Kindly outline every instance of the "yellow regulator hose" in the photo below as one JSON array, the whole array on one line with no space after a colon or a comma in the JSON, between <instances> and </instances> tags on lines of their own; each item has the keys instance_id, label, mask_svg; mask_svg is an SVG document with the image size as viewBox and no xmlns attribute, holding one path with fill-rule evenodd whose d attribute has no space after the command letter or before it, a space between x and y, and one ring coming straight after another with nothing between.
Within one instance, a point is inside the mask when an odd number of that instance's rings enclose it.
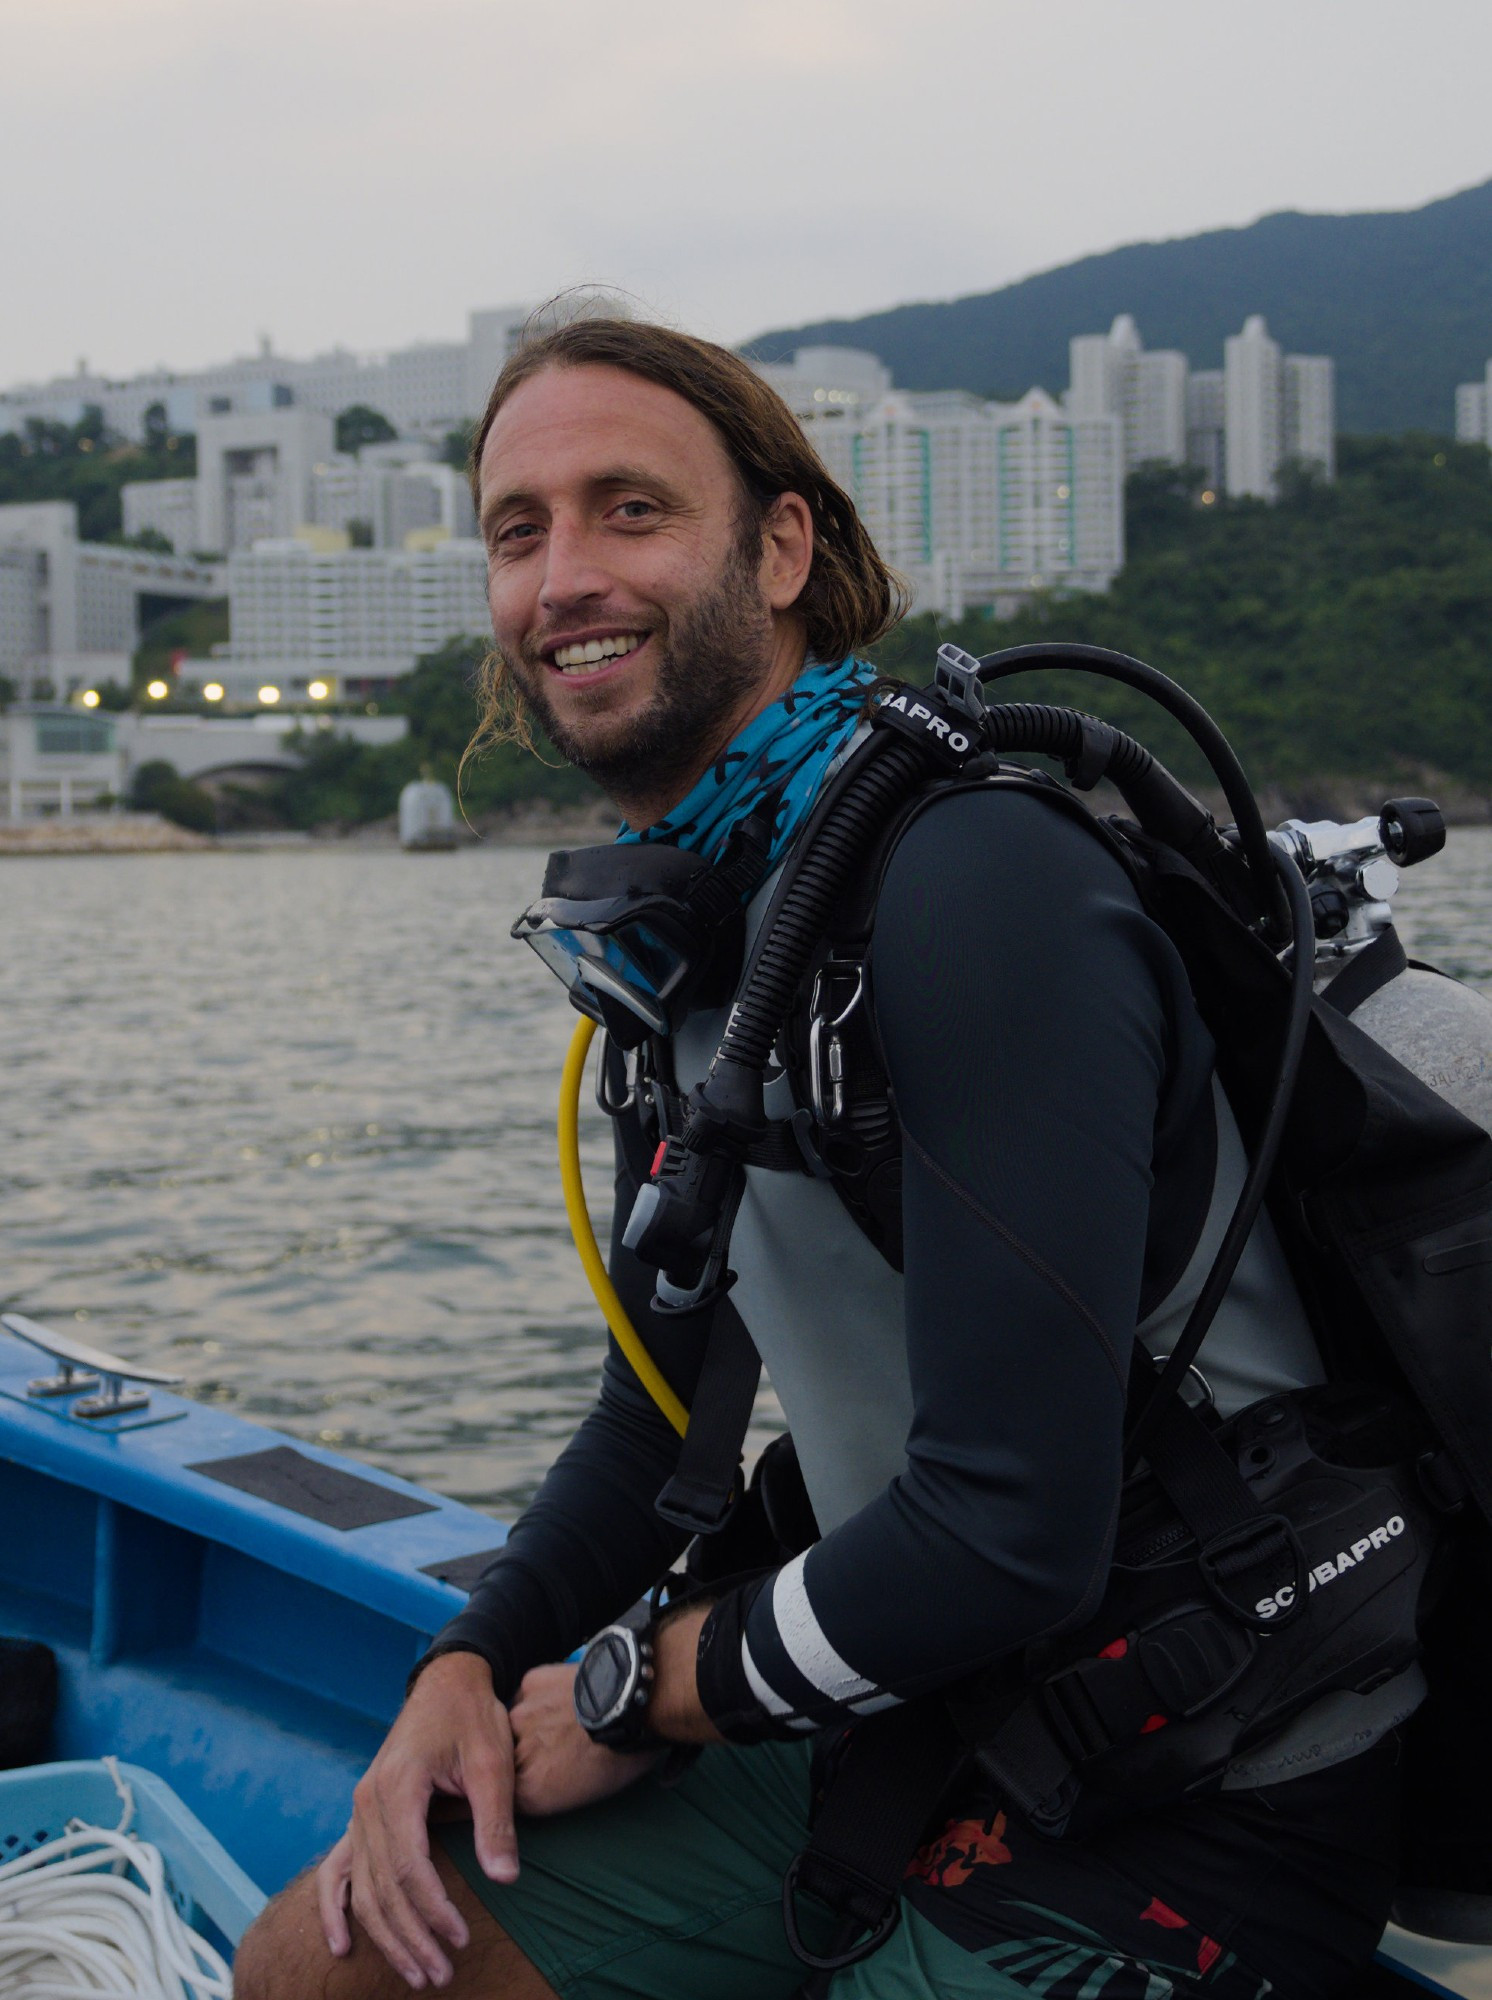
<instances>
[{"instance_id":1,"label":"yellow regulator hose","mask_svg":"<svg viewBox=\"0 0 1492 2000\"><path fill-rule=\"evenodd\" d=\"M558 1114L558 1142L561 1177L567 1215L580 1261L607 1324L644 1388L681 1437L686 1431L690 1414L664 1378L632 1324L610 1278L590 1220L584 1192L579 1149L579 1105L586 1060L597 1024L584 1016L577 1023L562 1073Z\"/></svg>"}]
</instances>

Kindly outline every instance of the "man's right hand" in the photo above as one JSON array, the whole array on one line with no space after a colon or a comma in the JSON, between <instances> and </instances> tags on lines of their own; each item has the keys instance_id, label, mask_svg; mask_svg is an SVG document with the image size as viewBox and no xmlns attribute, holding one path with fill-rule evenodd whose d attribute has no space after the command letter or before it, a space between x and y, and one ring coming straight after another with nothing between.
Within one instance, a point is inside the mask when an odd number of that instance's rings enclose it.
<instances>
[{"instance_id":1,"label":"man's right hand","mask_svg":"<svg viewBox=\"0 0 1492 2000\"><path fill-rule=\"evenodd\" d=\"M466 1923L446 1893L430 1855L427 1821L433 1795L464 1796L471 1811L476 1855L485 1875L497 1882L514 1882L519 1870L513 1813L514 1771L513 1740L506 1709L495 1699L489 1667L479 1655L459 1652L440 1656L422 1671L375 1760L354 1791L353 1820L317 1870L317 1893L323 1931L332 1954L343 1957L351 1947L347 1905L384 1958L414 1988L448 1983L453 1970L440 1941L459 1951L469 1942Z\"/></svg>"}]
</instances>

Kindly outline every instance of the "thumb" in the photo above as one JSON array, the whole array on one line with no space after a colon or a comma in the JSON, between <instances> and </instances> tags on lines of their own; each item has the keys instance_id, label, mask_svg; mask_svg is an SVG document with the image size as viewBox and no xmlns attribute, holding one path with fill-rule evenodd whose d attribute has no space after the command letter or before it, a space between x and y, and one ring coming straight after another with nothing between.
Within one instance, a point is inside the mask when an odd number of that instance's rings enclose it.
<instances>
[{"instance_id":1,"label":"thumb","mask_svg":"<svg viewBox=\"0 0 1492 2000\"><path fill-rule=\"evenodd\" d=\"M505 1758L485 1759L467 1774L466 1795L472 1811L474 1845L477 1859L486 1877L498 1883L512 1883L519 1874L518 1844L514 1819L514 1784L511 1754Z\"/></svg>"}]
</instances>

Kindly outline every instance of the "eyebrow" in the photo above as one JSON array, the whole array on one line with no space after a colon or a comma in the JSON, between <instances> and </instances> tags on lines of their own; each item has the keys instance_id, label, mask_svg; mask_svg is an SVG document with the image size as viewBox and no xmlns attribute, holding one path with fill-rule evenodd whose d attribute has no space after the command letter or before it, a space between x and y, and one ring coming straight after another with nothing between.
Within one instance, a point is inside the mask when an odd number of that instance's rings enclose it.
<instances>
[{"instance_id":1,"label":"eyebrow","mask_svg":"<svg viewBox=\"0 0 1492 2000\"><path fill-rule=\"evenodd\" d=\"M679 505L682 495L656 470L638 466L618 465L594 476L588 483L599 490L640 487L655 493L664 501ZM512 508L520 508L537 504L537 496L521 489L510 489L495 496L482 506L481 523L484 529L496 516Z\"/></svg>"}]
</instances>

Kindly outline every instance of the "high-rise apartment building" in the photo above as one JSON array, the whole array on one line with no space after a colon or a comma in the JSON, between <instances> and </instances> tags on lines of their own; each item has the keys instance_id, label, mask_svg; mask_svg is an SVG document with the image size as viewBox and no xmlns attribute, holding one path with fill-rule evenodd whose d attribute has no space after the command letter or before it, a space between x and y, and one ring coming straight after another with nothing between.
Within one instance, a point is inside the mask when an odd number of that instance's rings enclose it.
<instances>
[{"instance_id":1,"label":"high-rise apartment building","mask_svg":"<svg viewBox=\"0 0 1492 2000\"><path fill-rule=\"evenodd\" d=\"M911 582L918 607L957 616L970 604L1009 608L1046 588L1103 589L1123 564L1123 447L1119 419L1109 415L1081 416L1062 408L1039 389L1013 404L994 404L960 391L919 394L892 391L867 407L818 409L801 417L807 434L832 474L848 490L884 558Z\"/></svg>"},{"instance_id":2,"label":"high-rise apartment building","mask_svg":"<svg viewBox=\"0 0 1492 2000\"><path fill-rule=\"evenodd\" d=\"M1288 461L1311 466L1328 479L1335 477L1334 364L1328 357L1283 355L1260 314L1248 317L1242 331L1225 341L1226 483L1230 496L1275 499L1281 466Z\"/></svg>"},{"instance_id":3,"label":"high-rise apartment building","mask_svg":"<svg viewBox=\"0 0 1492 2000\"><path fill-rule=\"evenodd\" d=\"M1201 471L1203 479L1202 491L1214 496L1224 488L1226 480L1226 396L1224 370L1193 371L1188 377L1186 413L1186 462Z\"/></svg>"},{"instance_id":4,"label":"high-rise apartment building","mask_svg":"<svg viewBox=\"0 0 1492 2000\"><path fill-rule=\"evenodd\" d=\"M1126 314L1117 316L1107 334L1077 336L1070 341L1070 385L1065 402L1075 417L1114 416L1120 420L1126 474L1144 463L1182 464L1186 456L1188 363L1185 355L1176 350L1144 350L1134 318Z\"/></svg>"}]
</instances>

